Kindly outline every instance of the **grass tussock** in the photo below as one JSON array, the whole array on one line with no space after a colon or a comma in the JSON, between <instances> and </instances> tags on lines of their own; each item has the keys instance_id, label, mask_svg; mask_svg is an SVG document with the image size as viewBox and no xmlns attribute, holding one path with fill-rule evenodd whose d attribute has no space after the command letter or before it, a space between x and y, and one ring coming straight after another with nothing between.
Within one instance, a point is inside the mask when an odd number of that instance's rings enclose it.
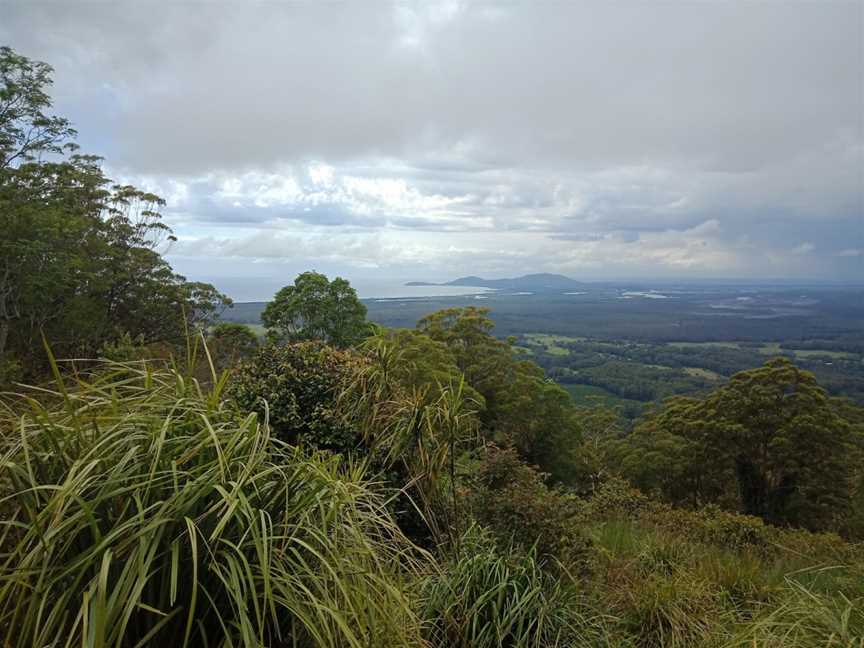
<instances>
[{"instance_id":1,"label":"grass tussock","mask_svg":"<svg viewBox=\"0 0 864 648\"><path fill-rule=\"evenodd\" d=\"M864 647L864 602L861 563L821 566L827 556L815 553L806 558L796 555L765 557L754 551L724 549L699 543L631 521L616 520L597 525L591 532L595 552L589 588L594 606L619 620L610 630L618 635L621 644L647 647L688 646L727 648L757 646L803 648L833 647L854 648Z\"/></svg>"},{"instance_id":2,"label":"grass tussock","mask_svg":"<svg viewBox=\"0 0 864 648\"><path fill-rule=\"evenodd\" d=\"M864 648L864 598L850 599L843 594L835 595L817 592L790 580L780 603L775 606L768 606L750 623L743 625L728 644L728 648L743 648L756 645L765 648Z\"/></svg>"},{"instance_id":3,"label":"grass tussock","mask_svg":"<svg viewBox=\"0 0 864 648\"><path fill-rule=\"evenodd\" d=\"M535 549L526 553L501 551L491 536L474 527L463 537L461 554L446 563L441 574L427 580L424 585L422 615L426 622L427 635L431 645L443 648L493 648L503 646L525 648L547 648L604 645L604 619L588 612L574 585L544 570Z\"/></svg>"},{"instance_id":4,"label":"grass tussock","mask_svg":"<svg viewBox=\"0 0 864 648\"><path fill-rule=\"evenodd\" d=\"M117 364L90 380L79 378L73 387L16 398L2 420L5 449L0 464L4 482L0 528L0 631L4 646L329 646L354 647L420 645L419 626L403 583L414 567L416 552L402 537L387 511L382 494L364 479L361 465L346 465L338 456L310 455L272 439L267 423L254 415L239 415L222 399L223 378L206 389L176 371Z\"/></svg>"}]
</instances>

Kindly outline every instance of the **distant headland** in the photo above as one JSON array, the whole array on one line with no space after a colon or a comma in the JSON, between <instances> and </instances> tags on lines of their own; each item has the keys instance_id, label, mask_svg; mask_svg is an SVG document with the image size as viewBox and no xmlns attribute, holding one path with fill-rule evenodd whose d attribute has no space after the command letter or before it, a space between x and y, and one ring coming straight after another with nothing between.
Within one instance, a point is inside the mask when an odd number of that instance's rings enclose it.
<instances>
[{"instance_id":1,"label":"distant headland","mask_svg":"<svg viewBox=\"0 0 864 648\"><path fill-rule=\"evenodd\" d=\"M536 292L557 291L581 287L583 283L560 274L540 273L524 275L519 277L498 279L486 279L476 276L467 276L443 283L421 282L416 281L406 283L405 286L459 286L485 288L501 290L512 290Z\"/></svg>"}]
</instances>

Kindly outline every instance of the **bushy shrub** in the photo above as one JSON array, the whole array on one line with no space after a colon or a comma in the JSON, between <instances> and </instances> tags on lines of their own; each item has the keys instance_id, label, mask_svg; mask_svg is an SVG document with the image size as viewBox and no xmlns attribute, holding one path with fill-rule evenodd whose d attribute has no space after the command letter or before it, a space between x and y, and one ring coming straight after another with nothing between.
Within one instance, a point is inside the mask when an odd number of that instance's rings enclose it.
<instances>
[{"instance_id":1,"label":"bushy shrub","mask_svg":"<svg viewBox=\"0 0 864 648\"><path fill-rule=\"evenodd\" d=\"M47 410L31 399L31 414L0 416L4 444L0 470L4 509L0 524L0 625L5 646L236 646L289 645L333 647L404 646L420 644L419 626L403 590L414 553L386 512L384 494L370 488L359 470L337 456L311 455L276 440L255 415L240 416L222 401L218 379L211 392L179 373L118 366L88 382L79 376L73 392L61 387L49 397L58 407Z\"/></svg>"},{"instance_id":2,"label":"bushy shrub","mask_svg":"<svg viewBox=\"0 0 864 648\"><path fill-rule=\"evenodd\" d=\"M724 510L712 504L695 510L680 508L652 500L620 478L612 477L601 484L581 506L581 516L585 523L606 523L617 520L628 520L650 529L655 529L679 536L682 541L710 545L736 551L755 551L764 557L776 557L784 554L814 556L828 562L850 563L864 559L864 546L846 542L837 534L773 526L756 517Z\"/></svg>"},{"instance_id":3,"label":"bushy shrub","mask_svg":"<svg viewBox=\"0 0 864 648\"><path fill-rule=\"evenodd\" d=\"M828 563L849 563L864 560L864 547L846 542L835 533L818 533L800 529L777 527L764 523L760 518L729 512L710 505L698 510L680 509L663 504L653 503L644 509L639 519L642 524L676 534L689 542L700 543L735 551L752 551L767 559L773 559L785 556L805 556Z\"/></svg>"},{"instance_id":4,"label":"bushy shrub","mask_svg":"<svg viewBox=\"0 0 864 648\"><path fill-rule=\"evenodd\" d=\"M242 324L227 322L219 322L208 331L207 346L212 360L218 369L228 368L252 356L260 346L258 337L250 327Z\"/></svg>"},{"instance_id":5,"label":"bushy shrub","mask_svg":"<svg viewBox=\"0 0 864 648\"><path fill-rule=\"evenodd\" d=\"M642 493L620 477L611 476L598 485L585 503L583 510L583 516L588 520L627 519L634 519L651 506L651 501Z\"/></svg>"},{"instance_id":6,"label":"bushy shrub","mask_svg":"<svg viewBox=\"0 0 864 648\"><path fill-rule=\"evenodd\" d=\"M263 348L239 369L230 386L229 393L241 411L254 411L267 418L272 429L278 438L291 444L340 452L364 452L362 436L346 419L338 403L339 396L354 374L360 360L350 351L336 349L318 342L304 342L290 345L269 345Z\"/></svg>"},{"instance_id":7,"label":"bushy shrub","mask_svg":"<svg viewBox=\"0 0 864 648\"><path fill-rule=\"evenodd\" d=\"M586 541L579 527L579 503L576 497L547 486L541 473L521 460L514 449L500 449L494 446L488 446L476 471L476 484L471 496L472 506L476 519L493 533L500 546L514 544L525 550L535 546L540 557L551 557L571 566L582 558L586 549Z\"/></svg>"},{"instance_id":8,"label":"bushy shrub","mask_svg":"<svg viewBox=\"0 0 864 648\"><path fill-rule=\"evenodd\" d=\"M710 506L697 510L682 509L655 503L643 511L641 518L643 522L654 527L677 533L691 541L715 545L737 550L748 548L765 548L772 542L772 528L759 518L725 511L715 506Z\"/></svg>"}]
</instances>

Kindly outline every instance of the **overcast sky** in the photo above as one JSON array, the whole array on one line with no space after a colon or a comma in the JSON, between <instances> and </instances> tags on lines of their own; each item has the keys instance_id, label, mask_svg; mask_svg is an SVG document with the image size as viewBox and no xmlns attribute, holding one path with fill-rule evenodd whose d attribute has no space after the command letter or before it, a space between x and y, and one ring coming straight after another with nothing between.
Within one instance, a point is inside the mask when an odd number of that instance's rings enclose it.
<instances>
[{"instance_id":1,"label":"overcast sky","mask_svg":"<svg viewBox=\"0 0 864 648\"><path fill-rule=\"evenodd\" d=\"M350 2L55 2L0 0L0 42L55 67L55 109L75 122L83 150L104 155L111 176L155 190L169 200L164 215L179 237L168 255L173 265L193 279L248 278L240 298L263 298L253 288L288 283L298 271L313 268L357 280L446 279L469 273L496 277L548 271L583 279L728 277L864 279L864 16L861 2L472 2L419 3Z\"/></svg>"}]
</instances>

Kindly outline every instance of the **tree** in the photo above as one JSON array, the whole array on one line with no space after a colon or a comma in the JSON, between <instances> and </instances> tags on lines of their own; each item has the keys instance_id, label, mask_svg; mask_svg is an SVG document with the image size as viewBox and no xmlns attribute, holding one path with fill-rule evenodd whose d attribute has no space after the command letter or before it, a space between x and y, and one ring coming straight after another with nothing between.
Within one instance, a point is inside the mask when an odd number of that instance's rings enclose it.
<instances>
[{"instance_id":1,"label":"tree","mask_svg":"<svg viewBox=\"0 0 864 648\"><path fill-rule=\"evenodd\" d=\"M853 486L855 447L851 427L811 373L800 369L784 358L773 358L762 367L735 374L728 383L704 398L678 398L670 400L659 413L640 424L625 444L630 451L617 452L617 460L638 486L658 489L675 502L697 504L713 501L775 524L801 526L813 529L839 529L849 511Z\"/></svg>"},{"instance_id":2,"label":"tree","mask_svg":"<svg viewBox=\"0 0 864 648\"><path fill-rule=\"evenodd\" d=\"M16 53L10 47L0 47L0 171L32 160L46 153L61 153L69 146L76 133L66 119L48 114L52 103L47 91L52 83L52 68L46 63L34 61Z\"/></svg>"},{"instance_id":3,"label":"tree","mask_svg":"<svg viewBox=\"0 0 864 648\"><path fill-rule=\"evenodd\" d=\"M331 282L325 275L315 272L304 272L296 278L293 285L282 288L264 310L261 317L271 339L288 341L319 340L340 347L346 347L357 343L368 334L368 325L366 321L366 308L359 300L356 293L347 280L338 277Z\"/></svg>"},{"instance_id":4,"label":"tree","mask_svg":"<svg viewBox=\"0 0 864 648\"><path fill-rule=\"evenodd\" d=\"M581 441L577 412L568 393L544 375L543 370L531 361L523 360L514 352L512 344L495 338L492 334L494 327L487 308L467 307L445 309L426 316L418 322L418 329L432 339L445 345L455 357L457 366L465 375L467 383L482 395L485 407L480 414L486 439L507 447L515 447L523 459L549 473L556 482L572 482L585 471L576 469Z\"/></svg>"},{"instance_id":5,"label":"tree","mask_svg":"<svg viewBox=\"0 0 864 648\"><path fill-rule=\"evenodd\" d=\"M74 134L65 119L49 116L50 67L1 48L0 53L0 187L0 380L10 380L12 365L21 378L34 378L45 369L41 339L44 334L58 356L91 357L101 348L127 335L146 344L161 341L181 343L190 327L205 327L230 300L208 284L190 282L175 273L160 254L164 242L174 239L158 211L165 203L159 196L124 185L116 185L102 173L100 157L76 154L65 156L74 146L69 140Z\"/></svg>"},{"instance_id":6,"label":"tree","mask_svg":"<svg viewBox=\"0 0 864 648\"><path fill-rule=\"evenodd\" d=\"M211 328L207 340L208 350L219 368L228 367L252 356L257 350L259 346L258 337L250 327L242 324L227 322L220 322Z\"/></svg>"}]
</instances>

